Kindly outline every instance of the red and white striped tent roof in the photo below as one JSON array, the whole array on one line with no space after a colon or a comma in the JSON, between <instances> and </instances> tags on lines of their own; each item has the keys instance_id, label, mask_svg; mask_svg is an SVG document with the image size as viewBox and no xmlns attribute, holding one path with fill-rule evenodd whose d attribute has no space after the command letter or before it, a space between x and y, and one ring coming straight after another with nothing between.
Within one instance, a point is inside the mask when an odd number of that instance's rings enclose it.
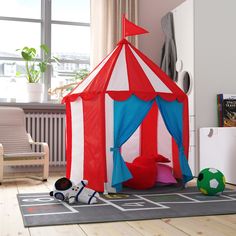
<instances>
[{"instance_id":1,"label":"red and white striped tent roof","mask_svg":"<svg viewBox=\"0 0 236 236\"><path fill-rule=\"evenodd\" d=\"M115 100L122 101L128 99L132 94L143 100L148 101L158 96L168 101L172 101L177 100L183 104L183 140L184 154L188 157L189 140L188 113L188 99L185 93L153 62L125 39L122 39L114 50L81 82L66 96L64 97L63 101L66 105L66 138L67 142L66 147L67 165L66 176L76 183L83 179L87 179L89 183L89 187L98 191L104 191L104 185L109 192L116 192L111 186L111 182L113 169L113 155L109 148L114 146L113 134L114 124L114 108L113 104ZM178 148L166 128L161 115L156 104L151 110L145 122L143 122L125 144L122 145L121 154L125 161L131 162L135 157L144 153L154 153L161 154L170 159L174 171L175 177L181 178L180 164L178 158Z\"/></svg>"},{"instance_id":2,"label":"red and white striped tent roof","mask_svg":"<svg viewBox=\"0 0 236 236\"><path fill-rule=\"evenodd\" d=\"M91 94L106 93L116 100L123 100L133 94L142 99L149 100L158 95L162 96L164 98L173 100L174 99L182 100L187 98L181 89L174 83L170 79L158 66L136 48L130 44L127 40L123 39L118 44L114 51L107 56L90 74L88 77L78 84L76 88L64 98L64 101L69 100L73 100L80 96Z\"/></svg>"}]
</instances>

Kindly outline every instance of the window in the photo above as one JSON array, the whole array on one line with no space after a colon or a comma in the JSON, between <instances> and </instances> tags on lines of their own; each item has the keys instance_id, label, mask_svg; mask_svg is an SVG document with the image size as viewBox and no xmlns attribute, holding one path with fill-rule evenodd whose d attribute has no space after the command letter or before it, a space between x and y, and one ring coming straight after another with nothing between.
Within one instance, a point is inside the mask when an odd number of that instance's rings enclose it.
<instances>
[{"instance_id":1,"label":"window","mask_svg":"<svg viewBox=\"0 0 236 236\"><path fill-rule=\"evenodd\" d=\"M14 88L18 88L18 92L25 81L24 72L24 64L19 54L16 50L25 46L33 47L39 49L40 44L45 44L49 46L52 56L57 56L60 60L60 64L52 63L51 70L47 71L42 79L45 87L45 100L51 99L47 94L48 89L57 87L69 83L74 82L75 75L81 69L85 69L89 70L90 52L90 0L32 0L28 1L22 0L6 0L1 4L0 13L0 28L2 33L0 39L0 98L8 100L14 96ZM22 72L20 76L16 76L18 71Z\"/></svg>"}]
</instances>

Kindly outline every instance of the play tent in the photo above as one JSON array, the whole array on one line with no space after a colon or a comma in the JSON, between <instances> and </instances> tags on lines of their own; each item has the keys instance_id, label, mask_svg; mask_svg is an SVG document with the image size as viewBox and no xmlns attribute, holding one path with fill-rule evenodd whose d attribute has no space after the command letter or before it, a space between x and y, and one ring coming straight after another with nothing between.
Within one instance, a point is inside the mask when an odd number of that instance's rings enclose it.
<instances>
[{"instance_id":1,"label":"play tent","mask_svg":"<svg viewBox=\"0 0 236 236\"><path fill-rule=\"evenodd\" d=\"M83 179L88 180L90 188L101 192L105 190L109 192L116 192L122 190L122 183L132 177L125 163L130 162L139 155L147 156L161 154L170 159L174 176L186 182L192 179L192 174L187 161L189 145L189 131L188 98L176 84L155 64L146 56L133 46L123 37L114 50L91 72L89 76L76 86L63 100L66 105L66 147L67 165L66 176L76 183Z\"/></svg>"}]
</instances>

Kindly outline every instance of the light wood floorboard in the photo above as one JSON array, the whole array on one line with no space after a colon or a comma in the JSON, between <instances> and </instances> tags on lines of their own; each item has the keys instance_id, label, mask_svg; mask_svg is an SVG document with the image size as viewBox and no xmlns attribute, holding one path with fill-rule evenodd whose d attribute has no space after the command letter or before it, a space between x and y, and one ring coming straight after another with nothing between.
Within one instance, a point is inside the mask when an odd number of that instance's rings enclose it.
<instances>
[{"instance_id":1,"label":"light wood floorboard","mask_svg":"<svg viewBox=\"0 0 236 236\"><path fill-rule=\"evenodd\" d=\"M211 217L208 216L204 217L189 217L167 219L163 221L174 227L184 232L189 235L196 235L217 236L232 236L236 235L236 231L235 227L236 226L232 227L232 224L224 223L223 221L217 220Z\"/></svg>"},{"instance_id":2,"label":"light wood floorboard","mask_svg":"<svg viewBox=\"0 0 236 236\"><path fill-rule=\"evenodd\" d=\"M128 224L132 227L134 228L142 234L140 235L151 236L156 235L167 236L171 235L178 236L184 236L189 235L184 232L180 231L182 230L177 229L169 224L166 223L162 220L147 220L145 221L129 221Z\"/></svg>"},{"instance_id":3,"label":"light wood floorboard","mask_svg":"<svg viewBox=\"0 0 236 236\"><path fill-rule=\"evenodd\" d=\"M64 175L60 173L52 173L47 182L42 182L37 180L27 179L18 179L6 180L0 187L0 236L50 236L73 236L121 236L175 236L195 235L218 236L232 236L236 235L236 215L221 215L217 216L195 217L172 218L157 220L134 221L92 224L80 224L56 226L36 227L25 228L23 223L16 196L17 193L26 193L47 192L51 191L56 180Z\"/></svg>"},{"instance_id":4,"label":"light wood floorboard","mask_svg":"<svg viewBox=\"0 0 236 236\"><path fill-rule=\"evenodd\" d=\"M17 192L18 194L17 187L15 180L10 182L6 182L0 186L0 235L3 236L15 236L19 235L24 236L30 236L28 228L24 228L23 222L17 200L16 196Z\"/></svg>"}]
</instances>

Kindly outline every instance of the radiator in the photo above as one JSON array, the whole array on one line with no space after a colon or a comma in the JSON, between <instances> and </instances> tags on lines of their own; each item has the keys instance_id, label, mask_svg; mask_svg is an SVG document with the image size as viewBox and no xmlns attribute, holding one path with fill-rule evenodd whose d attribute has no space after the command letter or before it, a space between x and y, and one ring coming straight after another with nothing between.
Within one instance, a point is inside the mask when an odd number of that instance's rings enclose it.
<instances>
[{"instance_id":1,"label":"radiator","mask_svg":"<svg viewBox=\"0 0 236 236\"><path fill-rule=\"evenodd\" d=\"M50 153L49 158L49 162L51 166L63 166L66 164L65 151L65 113L48 113L30 112L26 113L26 126L27 132L31 134L32 139L35 141L48 143ZM35 151L40 151L38 146L34 147Z\"/></svg>"}]
</instances>

